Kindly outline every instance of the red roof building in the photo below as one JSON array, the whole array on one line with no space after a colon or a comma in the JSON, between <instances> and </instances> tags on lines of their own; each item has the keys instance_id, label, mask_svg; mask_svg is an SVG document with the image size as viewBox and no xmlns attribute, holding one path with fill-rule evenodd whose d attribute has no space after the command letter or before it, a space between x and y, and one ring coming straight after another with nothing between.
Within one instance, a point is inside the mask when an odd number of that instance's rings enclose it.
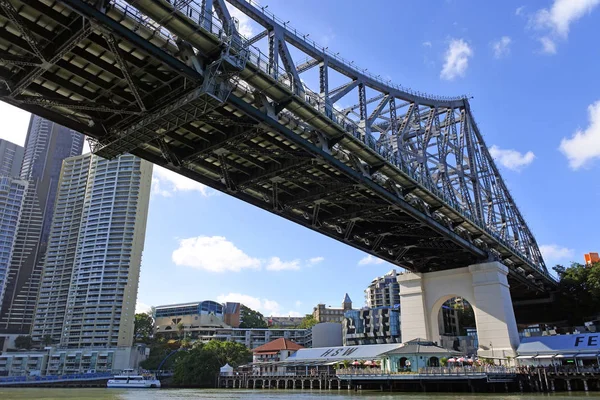
<instances>
[{"instance_id":1,"label":"red roof building","mask_svg":"<svg viewBox=\"0 0 600 400\"><path fill-rule=\"evenodd\" d=\"M256 348L252 350L253 354L253 362L254 366L253 371L254 374L267 375L275 374L278 372L278 368L271 363L282 361L286 359L300 349L303 349L304 347L290 340L283 338L279 338ZM263 363L268 363L268 366L260 365Z\"/></svg>"}]
</instances>

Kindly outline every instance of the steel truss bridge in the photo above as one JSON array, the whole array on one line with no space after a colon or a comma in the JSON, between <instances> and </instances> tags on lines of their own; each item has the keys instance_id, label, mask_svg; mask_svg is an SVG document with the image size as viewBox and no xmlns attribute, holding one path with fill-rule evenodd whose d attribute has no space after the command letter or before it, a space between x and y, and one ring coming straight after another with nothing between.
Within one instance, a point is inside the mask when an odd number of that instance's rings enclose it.
<instances>
[{"instance_id":1,"label":"steel truss bridge","mask_svg":"<svg viewBox=\"0 0 600 400\"><path fill-rule=\"evenodd\" d=\"M536 241L516 205L484 143L466 97L447 98L418 93L383 81L317 45L258 5L240 0L123 0L0 0L0 100L82 132L93 139L93 152L109 159L128 152L133 154L411 271L424 272L454 268L488 260L499 260L509 267L513 299L530 299L553 290L556 282L548 273ZM243 37L231 12L235 8L263 29L254 38ZM311 90L301 77L310 71L318 75L318 88ZM344 81L336 86L328 84L335 77ZM337 104L356 104L340 110Z\"/></svg>"}]
</instances>

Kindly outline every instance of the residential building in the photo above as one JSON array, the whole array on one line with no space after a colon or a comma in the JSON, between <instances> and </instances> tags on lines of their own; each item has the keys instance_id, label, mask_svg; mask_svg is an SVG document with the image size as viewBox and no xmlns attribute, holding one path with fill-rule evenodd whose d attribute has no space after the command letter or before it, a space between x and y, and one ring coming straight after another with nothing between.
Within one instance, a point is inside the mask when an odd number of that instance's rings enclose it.
<instances>
[{"instance_id":1,"label":"residential building","mask_svg":"<svg viewBox=\"0 0 600 400\"><path fill-rule=\"evenodd\" d=\"M282 375L286 372L284 367L279 367L274 363L277 363L285 360L297 351L305 347L285 338L280 338L269 342L252 350L253 354L253 375Z\"/></svg>"},{"instance_id":2,"label":"residential building","mask_svg":"<svg viewBox=\"0 0 600 400\"><path fill-rule=\"evenodd\" d=\"M303 322L304 317L276 317L270 316L272 317L265 317L264 319L268 327L289 328L294 328L299 326Z\"/></svg>"},{"instance_id":3,"label":"residential building","mask_svg":"<svg viewBox=\"0 0 600 400\"><path fill-rule=\"evenodd\" d=\"M197 302L158 306L153 308L154 326L154 336L172 340L177 340L185 337L195 341L208 342L212 340L231 341L245 345L248 349L254 349L277 339L283 339L290 340L304 347L310 347L314 345L341 345L341 325L337 323L320 323L309 329L302 329L278 327L264 328L241 328L230 325L229 322L235 322L239 325L241 304L228 302L223 304L209 300ZM274 317L278 319L285 317Z\"/></svg>"},{"instance_id":4,"label":"residential building","mask_svg":"<svg viewBox=\"0 0 600 400\"><path fill-rule=\"evenodd\" d=\"M397 307L400 303L400 288L397 279L398 275L395 268L384 275L374 279L365 291L365 295L367 307L371 308L384 307Z\"/></svg>"},{"instance_id":5,"label":"residential building","mask_svg":"<svg viewBox=\"0 0 600 400\"><path fill-rule=\"evenodd\" d=\"M24 147L23 147L0 138L0 176L13 177L19 177L24 154Z\"/></svg>"},{"instance_id":6,"label":"residential building","mask_svg":"<svg viewBox=\"0 0 600 400\"><path fill-rule=\"evenodd\" d=\"M2 305L10 262L14 247L19 220L25 194L28 186L27 182L14 177L4 176L0 175L0 310ZM3 348L0 342L0 350Z\"/></svg>"},{"instance_id":7,"label":"residential building","mask_svg":"<svg viewBox=\"0 0 600 400\"><path fill-rule=\"evenodd\" d=\"M130 347L133 343L133 328L141 260L145 236L153 164L131 155L124 155L112 160L108 160L89 154L65 159L61 173L54 216L32 333L34 340L41 340L48 335L62 347L74 348L89 347Z\"/></svg>"},{"instance_id":8,"label":"residential building","mask_svg":"<svg viewBox=\"0 0 600 400\"><path fill-rule=\"evenodd\" d=\"M61 167L63 160L72 156L80 155L83 147L83 135L37 116L32 116L30 122L25 143L23 159L20 171L20 178L29 182L25 194L7 276L4 296L0 310L0 334L29 334L37 299L43 263L50 231ZM14 174L14 163L20 158L14 153L11 170Z\"/></svg>"},{"instance_id":9,"label":"residential building","mask_svg":"<svg viewBox=\"0 0 600 400\"><path fill-rule=\"evenodd\" d=\"M115 373L127 368L137 368L140 362L146 359L150 350L143 345L137 345L132 347L108 348L65 349L51 348L45 351L4 353L0 357L0 376L49 375L62 375L82 373L93 371L98 373L109 372Z\"/></svg>"},{"instance_id":10,"label":"residential building","mask_svg":"<svg viewBox=\"0 0 600 400\"><path fill-rule=\"evenodd\" d=\"M338 309L324 306L326 304L318 304L313 310L313 315L315 319L319 322L335 322L339 323L343 322L344 317L344 313L352 309L352 302L347 292L342 303L342 308Z\"/></svg>"},{"instance_id":11,"label":"residential building","mask_svg":"<svg viewBox=\"0 0 600 400\"><path fill-rule=\"evenodd\" d=\"M591 265L591 264L600 262L600 257L598 253L588 253L584 255L585 264L587 265Z\"/></svg>"},{"instance_id":12,"label":"residential building","mask_svg":"<svg viewBox=\"0 0 600 400\"><path fill-rule=\"evenodd\" d=\"M342 325L343 344L346 346L363 345L394 343L401 343L400 315L400 311L399 307L379 307L375 308L364 308L360 310L350 310L345 313Z\"/></svg>"}]
</instances>

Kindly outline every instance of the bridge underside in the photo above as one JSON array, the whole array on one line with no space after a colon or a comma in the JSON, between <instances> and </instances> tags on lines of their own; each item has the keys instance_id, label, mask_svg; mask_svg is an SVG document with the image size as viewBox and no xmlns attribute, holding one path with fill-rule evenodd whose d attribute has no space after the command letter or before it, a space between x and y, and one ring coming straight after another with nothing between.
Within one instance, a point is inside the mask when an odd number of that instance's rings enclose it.
<instances>
[{"instance_id":1,"label":"bridge underside","mask_svg":"<svg viewBox=\"0 0 600 400\"><path fill-rule=\"evenodd\" d=\"M230 66L223 66L223 44L217 35L197 31L193 47L138 22L119 3L43 0L0 0L0 99L8 103L86 134L97 141L94 151L108 158L128 152L399 266L419 273L462 267L495 257L511 268L509 279L513 299L530 298L551 288L554 284L518 254L506 247L409 177L400 173L378 156L367 152L355 137L342 134L339 127L316 111L308 110L292 91L286 91L252 64L239 66L233 53ZM217 62L221 76L228 74L233 84L224 86L209 73ZM435 108L440 114L452 111L455 106Z\"/></svg>"}]
</instances>

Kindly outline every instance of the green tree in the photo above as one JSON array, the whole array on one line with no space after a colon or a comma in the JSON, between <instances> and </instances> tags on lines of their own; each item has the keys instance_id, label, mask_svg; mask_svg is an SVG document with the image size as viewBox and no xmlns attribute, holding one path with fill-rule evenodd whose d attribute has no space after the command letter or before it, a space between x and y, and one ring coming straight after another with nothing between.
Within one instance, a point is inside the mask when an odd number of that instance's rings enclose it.
<instances>
[{"instance_id":1,"label":"green tree","mask_svg":"<svg viewBox=\"0 0 600 400\"><path fill-rule=\"evenodd\" d=\"M173 383L174 386L194 387L214 387L217 376L221 366L214 351L208 350L203 346L197 346L188 351L180 352L182 354L175 364L174 370Z\"/></svg>"},{"instance_id":2,"label":"green tree","mask_svg":"<svg viewBox=\"0 0 600 400\"><path fill-rule=\"evenodd\" d=\"M233 342L224 342L213 340L206 344L195 344L190 350L183 352L175 364L173 380L173 384L177 386L194 387L213 387L221 367L226 364L236 367L251 360L251 352L243 345Z\"/></svg>"},{"instance_id":3,"label":"green tree","mask_svg":"<svg viewBox=\"0 0 600 400\"><path fill-rule=\"evenodd\" d=\"M154 322L153 318L150 314L146 313L135 313L134 328L134 340L137 342L149 344L152 341L154 329Z\"/></svg>"},{"instance_id":4,"label":"green tree","mask_svg":"<svg viewBox=\"0 0 600 400\"><path fill-rule=\"evenodd\" d=\"M33 345L33 341L31 336L27 336L23 335L22 336L18 336L15 340L15 347L18 349L24 349L29 350L31 349Z\"/></svg>"},{"instance_id":5,"label":"green tree","mask_svg":"<svg viewBox=\"0 0 600 400\"><path fill-rule=\"evenodd\" d=\"M54 341L50 334L46 334L42 339L42 344L45 346L50 346Z\"/></svg>"},{"instance_id":6,"label":"green tree","mask_svg":"<svg viewBox=\"0 0 600 400\"><path fill-rule=\"evenodd\" d=\"M240 328L267 328L267 324L264 319L264 316L259 312L251 309L243 305L241 305L240 315L241 319Z\"/></svg>"},{"instance_id":7,"label":"green tree","mask_svg":"<svg viewBox=\"0 0 600 400\"><path fill-rule=\"evenodd\" d=\"M559 278L558 291L556 295L556 314L566 318L571 325L580 325L587 320L595 318L600 308L600 263L595 263L591 265L584 265L577 263L572 263L570 267L566 268L559 264L553 268L556 272Z\"/></svg>"},{"instance_id":8,"label":"green tree","mask_svg":"<svg viewBox=\"0 0 600 400\"><path fill-rule=\"evenodd\" d=\"M189 337L185 337L179 342L181 343L181 347L186 349L192 347L192 343L190 338Z\"/></svg>"},{"instance_id":9,"label":"green tree","mask_svg":"<svg viewBox=\"0 0 600 400\"><path fill-rule=\"evenodd\" d=\"M306 314L302 321L298 327L300 329L307 329L311 328L318 323L319 323L317 319L311 314Z\"/></svg>"},{"instance_id":10,"label":"green tree","mask_svg":"<svg viewBox=\"0 0 600 400\"><path fill-rule=\"evenodd\" d=\"M214 352L221 366L228 364L233 367L236 367L252 361L252 352L243 345L239 343L228 341L222 341L212 340L204 345L205 349Z\"/></svg>"},{"instance_id":11,"label":"green tree","mask_svg":"<svg viewBox=\"0 0 600 400\"><path fill-rule=\"evenodd\" d=\"M150 346L150 353L148 358L140 363L140 366L145 369L152 370L156 370L162 361L171 353L179 348L179 344L175 343L170 344L166 343L155 343ZM165 363L161 368L165 370L173 369L173 367L177 360L181 355L177 353L171 356Z\"/></svg>"}]
</instances>

